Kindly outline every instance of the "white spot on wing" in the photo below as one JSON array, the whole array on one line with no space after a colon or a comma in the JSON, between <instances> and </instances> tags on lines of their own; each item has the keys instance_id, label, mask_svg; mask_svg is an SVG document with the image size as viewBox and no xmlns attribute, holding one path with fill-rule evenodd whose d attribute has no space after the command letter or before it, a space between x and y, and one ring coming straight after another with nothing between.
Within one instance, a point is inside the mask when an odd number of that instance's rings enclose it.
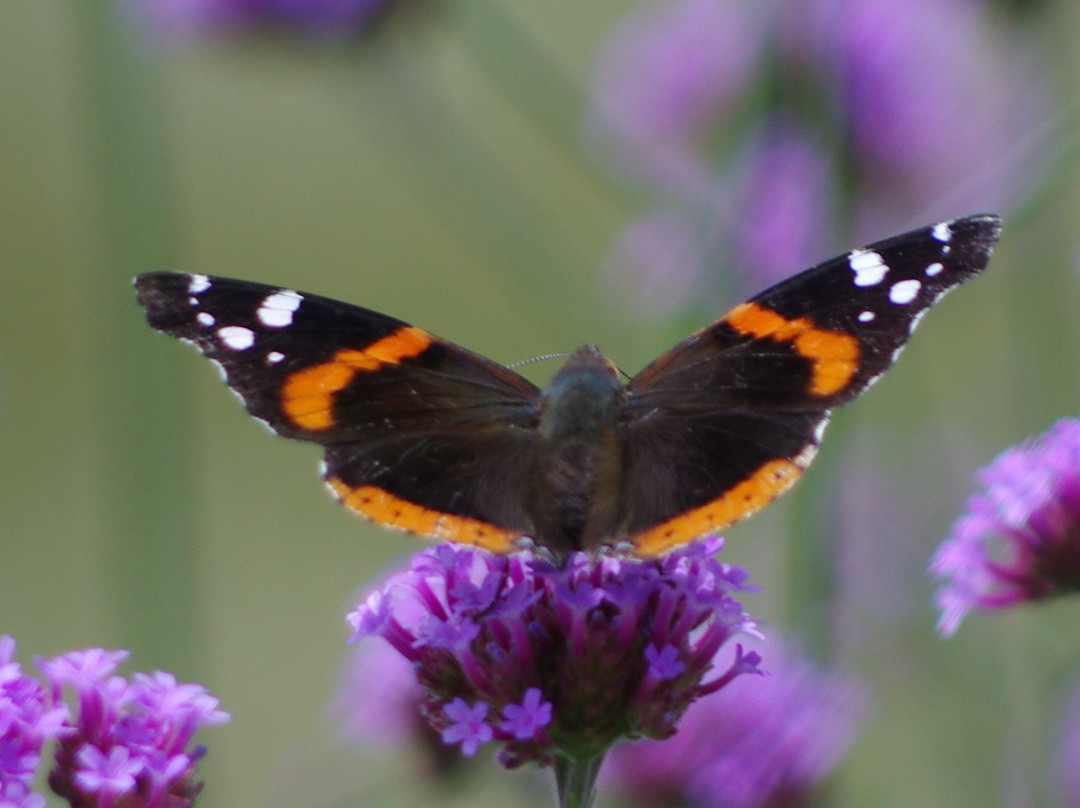
<instances>
[{"instance_id":1,"label":"white spot on wing","mask_svg":"<svg viewBox=\"0 0 1080 808\"><path fill-rule=\"evenodd\" d=\"M269 328L282 328L291 325L294 313L300 306L303 300L302 296L293 290L281 290L267 296L262 302L256 313L260 321Z\"/></svg>"},{"instance_id":2,"label":"white spot on wing","mask_svg":"<svg viewBox=\"0 0 1080 808\"><path fill-rule=\"evenodd\" d=\"M889 297L890 301L896 304L906 304L912 302L917 296L921 288L921 281L914 279L907 279L893 284L889 291Z\"/></svg>"},{"instance_id":3,"label":"white spot on wing","mask_svg":"<svg viewBox=\"0 0 1080 808\"><path fill-rule=\"evenodd\" d=\"M938 262L934 262L927 266L924 273L929 277L934 277L941 273L944 268L942 264Z\"/></svg>"},{"instance_id":4,"label":"white spot on wing","mask_svg":"<svg viewBox=\"0 0 1080 808\"><path fill-rule=\"evenodd\" d=\"M866 323L870 322L874 320L876 316L874 312L869 310L865 310L860 313L857 318L859 322Z\"/></svg>"},{"instance_id":5,"label":"white spot on wing","mask_svg":"<svg viewBox=\"0 0 1080 808\"><path fill-rule=\"evenodd\" d=\"M848 260L849 266L855 274L854 282L856 286L864 287L873 286L881 282L889 270L879 253L871 250L856 250L849 253Z\"/></svg>"},{"instance_id":6,"label":"white spot on wing","mask_svg":"<svg viewBox=\"0 0 1080 808\"><path fill-rule=\"evenodd\" d=\"M196 315L196 319L199 324L205 327L211 327L217 322L214 316L208 312L200 312Z\"/></svg>"},{"instance_id":7,"label":"white spot on wing","mask_svg":"<svg viewBox=\"0 0 1080 808\"><path fill-rule=\"evenodd\" d=\"M943 243L947 243L951 240L952 234L950 222L944 222L936 224L932 227L931 232L932 237L938 241Z\"/></svg>"},{"instance_id":8,"label":"white spot on wing","mask_svg":"<svg viewBox=\"0 0 1080 808\"><path fill-rule=\"evenodd\" d=\"M241 351L249 349L255 343L255 333L250 329L240 326L225 326L217 330L217 334L226 348L235 351Z\"/></svg>"},{"instance_id":9,"label":"white spot on wing","mask_svg":"<svg viewBox=\"0 0 1080 808\"><path fill-rule=\"evenodd\" d=\"M266 362L271 365L279 363L285 358L284 354L278 351L270 351L266 356Z\"/></svg>"},{"instance_id":10,"label":"white spot on wing","mask_svg":"<svg viewBox=\"0 0 1080 808\"><path fill-rule=\"evenodd\" d=\"M192 274L189 280L188 289L189 295L198 295L207 290L211 284L209 277L203 274Z\"/></svg>"}]
</instances>

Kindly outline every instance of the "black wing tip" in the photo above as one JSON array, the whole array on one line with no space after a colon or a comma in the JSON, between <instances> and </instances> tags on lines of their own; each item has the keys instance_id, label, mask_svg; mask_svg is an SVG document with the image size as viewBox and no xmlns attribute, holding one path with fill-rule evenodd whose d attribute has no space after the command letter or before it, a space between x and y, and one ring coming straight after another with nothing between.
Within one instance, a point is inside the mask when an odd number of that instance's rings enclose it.
<instances>
[{"instance_id":1,"label":"black wing tip","mask_svg":"<svg viewBox=\"0 0 1080 808\"><path fill-rule=\"evenodd\" d=\"M971 275L985 268L989 262L994 248L1002 232L1002 217L992 214L976 214L955 219L932 227L933 232L939 227L945 227L950 235L945 241L956 249L953 254L954 259L967 267Z\"/></svg>"},{"instance_id":2,"label":"black wing tip","mask_svg":"<svg viewBox=\"0 0 1080 808\"><path fill-rule=\"evenodd\" d=\"M144 311L150 326L158 330L168 331L186 323L189 318L187 303L192 276L187 274L168 272L151 272L136 276L133 281L133 285L137 302ZM179 301L185 301L182 306Z\"/></svg>"},{"instance_id":3,"label":"black wing tip","mask_svg":"<svg viewBox=\"0 0 1080 808\"><path fill-rule=\"evenodd\" d=\"M947 223L954 228L961 228L971 230L971 236L977 240L992 244L1000 238L1003 226L1002 217L996 214L982 213L957 218Z\"/></svg>"}]
</instances>

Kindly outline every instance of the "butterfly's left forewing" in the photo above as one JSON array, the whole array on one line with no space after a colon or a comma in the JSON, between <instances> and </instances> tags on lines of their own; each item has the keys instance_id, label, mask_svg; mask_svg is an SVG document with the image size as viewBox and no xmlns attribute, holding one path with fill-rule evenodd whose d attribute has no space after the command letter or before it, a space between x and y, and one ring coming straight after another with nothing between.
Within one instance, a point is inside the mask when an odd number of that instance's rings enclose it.
<instances>
[{"instance_id":1,"label":"butterfly's left forewing","mask_svg":"<svg viewBox=\"0 0 1080 808\"><path fill-rule=\"evenodd\" d=\"M831 409L858 396L891 365L925 312L943 295L984 268L1000 232L1000 219L984 214L950 221L888 239L827 261L773 287L742 304L651 363L628 384L622 531L636 551L650 556L749 516L789 487L813 459Z\"/></svg>"},{"instance_id":2,"label":"butterfly's left forewing","mask_svg":"<svg viewBox=\"0 0 1080 808\"><path fill-rule=\"evenodd\" d=\"M506 551L516 539L532 530L524 509L539 390L527 380L504 367L395 318L335 300L271 286L203 275L152 273L136 278L136 293L152 327L192 344L216 365L251 414L285 437L317 443L325 448L324 479L335 495L348 507L380 523L420 534Z\"/></svg>"}]
</instances>

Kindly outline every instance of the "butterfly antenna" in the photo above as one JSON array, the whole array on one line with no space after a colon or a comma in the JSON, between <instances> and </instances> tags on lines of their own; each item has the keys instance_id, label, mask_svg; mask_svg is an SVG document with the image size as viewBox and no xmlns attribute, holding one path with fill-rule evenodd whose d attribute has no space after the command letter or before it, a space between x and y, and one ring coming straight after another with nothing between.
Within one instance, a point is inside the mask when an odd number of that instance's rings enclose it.
<instances>
[{"instance_id":1,"label":"butterfly antenna","mask_svg":"<svg viewBox=\"0 0 1080 808\"><path fill-rule=\"evenodd\" d=\"M542 355L527 359L517 361L508 365L509 368L514 369L527 365L543 361L554 359L562 359L569 358L572 354L563 352L564 353L554 353Z\"/></svg>"}]
</instances>

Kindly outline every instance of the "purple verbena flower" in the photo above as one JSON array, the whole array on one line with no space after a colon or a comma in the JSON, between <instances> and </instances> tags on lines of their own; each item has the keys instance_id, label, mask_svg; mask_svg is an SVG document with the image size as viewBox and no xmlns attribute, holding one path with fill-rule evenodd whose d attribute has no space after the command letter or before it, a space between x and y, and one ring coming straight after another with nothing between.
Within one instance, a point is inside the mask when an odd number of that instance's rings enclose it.
<instances>
[{"instance_id":1,"label":"purple verbena flower","mask_svg":"<svg viewBox=\"0 0 1080 808\"><path fill-rule=\"evenodd\" d=\"M195 780L196 763L205 751L189 744L198 728L227 722L229 715L218 708L218 701L199 685L178 683L171 673L135 674L130 681L112 673L128 655L126 651L87 650L68 653L38 664L51 686L53 701L59 705L65 686L73 691L77 705L76 714L58 740L55 765L49 776L50 787L77 808L182 808L190 805L203 785Z\"/></svg>"},{"instance_id":2,"label":"purple verbena flower","mask_svg":"<svg viewBox=\"0 0 1080 808\"><path fill-rule=\"evenodd\" d=\"M916 210L924 217L942 216L958 208L1002 208L1015 196L1033 167L1019 162L1009 152L1028 129L1031 115L1045 104L1032 58L1009 39L1007 29L987 5L959 0L912 0L900 6L887 0L816 0L812 4L817 36L803 37L816 52L822 74L832 76L838 114L848 129L858 203L856 235L874 236Z\"/></svg>"},{"instance_id":3,"label":"purple verbena flower","mask_svg":"<svg viewBox=\"0 0 1080 808\"><path fill-rule=\"evenodd\" d=\"M610 756L601 780L621 795L620 804L657 808L669 805L693 805L702 808L760 808L804 804L809 792L837 766L853 739L867 700L862 687L851 678L819 669L770 640L768 669L764 676L747 677L689 706L676 734L671 739L620 745Z\"/></svg>"},{"instance_id":4,"label":"purple verbena flower","mask_svg":"<svg viewBox=\"0 0 1080 808\"><path fill-rule=\"evenodd\" d=\"M713 538L684 547L654 561L572 553L561 568L526 553L498 557L467 547L440 544L415 556L409 570L393 575L348 617L357 637L380 635L411 663L425 691L424 712L446 741L460 744L467 755L489 740L503 743L499 758L505 766L598 757L622 737L667 737L674 732L680 715L696 698L721 688L738 675L756 670L757 655L742 655L726 669L714 666L714 653L737 633L756 635L753 624L731 595L747 589L745 572L712 558L723 542Z\"/></svg>"},{"instance_id":5,"label":"purple verbena flower","mask_svg":"<svg viewBox=\"0 0 1080 808\"><path fill-rule=\"evenodd\" d=\"M53 705L43 687L35 679L22 673L20 665L13 660L16 646L12 637L0 635L0 806L21 806L25 808L36 808L45 804L44 798L30 790L30 782L41 761L43 745L64 733L68 710L63 704Z\"/></svg>"},{"instance_id":6,"label":"purple verbena flower","mask_svg":"<svg viewBox=\"0 0 1080 808\"><path fill-rule=\"evenodd\" d=\"M709 124L717 123L745 89L764 42L763 29L751 3L710 0L677 0L665 3L651 2L632 12L615 28L600 54L589 124L590 137L602 146L602 153L632 176L694 196L707 188L700 170L702 160L695 147Z\"/></svg>"},{"instance_id":7,"label":"purple verbena flower","mask_svg":"<svg viewBox=\"0 0 1080 808\"><path fill-rule=\"evenodd\" d=\"M953 525L948 539L937 549L930 566L930 572L942 582L935 599L941 611L938 628L943 635L953 634L968 611L975 609L1001 609L1022 602L1080 589L1080 420L1065 418L1037 437L1005 450L977 475L982 489L968 498L964 512Z\"/></svg>"},{"instance_id":8,"label":"purple verbena flower","mask_svg":"<svg viewBox=\"0 0 1080 808\"><path fill-rule=\"evenodd\" d=\"M945 219L964 209L1009 209L1029 186L1041 167L1038 155L1018 159L1016 147L1049 108L1044 70L1021 33L985 4L963 0L806 0L794 4L771 0L653 0L632 11L613 30L598 59L586 132L600 160L657 192L656 210L637 216L616 239L608 263L615 287L631 301L655 299L659 315L692 301L704 270L732 269L752 292L851 243L866 242L907 228L914 220ZM641 225L659 220L663 227Z\"/></svg>"},{"instance_id":9,"label":"purple verbena flower","mask_svg":"<svg viewBox=\"0 0 1080 808\"><path fill-rule=\"evenodd\" d=\"M687 210L663 210L650 212L633 219L618 235L605 261L603 271L611 285L636 314L652 314L657 317L669 315L683 307L693 298L703 276L707 262L705 250L709 243L709 222L696 220Z\"/></svg>"},{"instance_id":10,"label":"purple verbena flower","mask_svg":"<svg viewBox=\"0 0 1080 808\"><path fill-rule=\"evenodd\" d=\"M737 268L750 292L760 286L773 284L821 259L828 249L828 236L833 230L831 221L835 200L832 159L816 144L814 137L791 119L768 120L754 133L743 152L737 158L735 190L737 217L730 238Z\"/></svg>"},{"instance_id":11,"label":"purple verbena flower","mask_svg":"<svg viewBox=\"0 0 1080 808\"><path fill-rule=\"evenodd\" d=\"M394 0L129 0L134 15L150 28L173 40L180 40L199 36L240 34L252 29L270 27L288 31L295 31L321 38L343 38L355 35L371 23Z\"/></svg>"}]
</instances>

